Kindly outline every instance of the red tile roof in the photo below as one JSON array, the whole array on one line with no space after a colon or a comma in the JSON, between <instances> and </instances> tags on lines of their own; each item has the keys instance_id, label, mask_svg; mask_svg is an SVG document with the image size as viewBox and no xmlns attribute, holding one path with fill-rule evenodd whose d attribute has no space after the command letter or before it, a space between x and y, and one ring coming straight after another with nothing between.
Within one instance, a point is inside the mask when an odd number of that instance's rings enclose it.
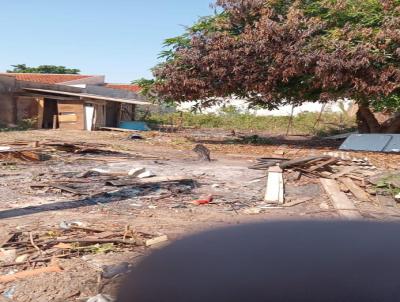
<instances>
[{"instance_id":1,"label":"red tile roof","mask_svg":"<svg viewBox=\"0 0 400 302\"><path fill-rule=\"evenodd\" d=\"M38 83L49 84L58 84L66 82L72 81L89 78L93 76L86 75L66 74L44 74L22 73L7 73L3 75L7 75L15 77L17 80L34 82Z\"/></svg>"},{"instance_id":2,"label":"red tile roof","mask_svg":"<svg viewBox=\"0 0 400 302\"><path fill-rule=\"evenodd\" d=\"M125 90L133 92L138 92L142 89L137 85L131 84L106 84L106 87L109 88L123 90Z\"/></svg>"}]
</instances>

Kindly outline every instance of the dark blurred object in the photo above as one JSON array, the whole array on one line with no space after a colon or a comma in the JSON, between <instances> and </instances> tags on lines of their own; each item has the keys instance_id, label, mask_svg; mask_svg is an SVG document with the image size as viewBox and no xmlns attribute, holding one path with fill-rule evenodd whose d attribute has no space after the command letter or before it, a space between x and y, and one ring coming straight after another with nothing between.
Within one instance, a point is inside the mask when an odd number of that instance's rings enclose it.
<instances>
[{"instance_id":1,"label":"dark blurred object","mask_svg":"<svg viewBox=\"0 0 400 302\"><path fill-rule=\"evenodd\" d=\"M144 139L141 135L135 134L133 134L129 136L129 139L134 140L142 140Z\"/></svg>"},{"instance_id":2,"label":"dark blurred object","mask_svg":"<svg viewBox=\"0 0 400 302\"><path fill-rule=\"evenodd\" d=\"M288 302L293 301L316 302L373 302L400 301L400 236L400 224L364 222L307 222L281 222L247 225L207 232L176 242L165 248L155 252L136 267L121 289L119 302L160 302L164 301L185 302L241 302L245 301L258 302Z\"/></svg>"},{"instance_id":3,"label":"dark blurred object","mask_svg":"<svg viewBox=\"0 0 400 302\"><path fill-rule=\"evenodd\" d=\"M201 144L197 144L194 148L193 150L196 154L197 153L199 160L206 161L211 161L210 154L210 150L208 148Z\"/></svg>"}]
</instances>

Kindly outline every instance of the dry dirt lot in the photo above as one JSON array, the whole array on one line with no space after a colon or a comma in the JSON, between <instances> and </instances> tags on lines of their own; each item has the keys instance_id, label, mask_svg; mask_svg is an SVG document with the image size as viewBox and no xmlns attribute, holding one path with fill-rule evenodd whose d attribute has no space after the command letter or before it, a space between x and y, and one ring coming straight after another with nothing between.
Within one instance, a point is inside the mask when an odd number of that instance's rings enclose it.
<instances>
[{"instance_id":1,"label":"dry dirt lot","mask_svg":"<svg viewBox=\"0 0 400 302\"><path fill-rule=\"evenodd\" d=\"M14 244L18 256L30 255L26 261L17 265L2 265L0 251L0 275L26 271L51 265L47 262L35 262L31 260L46 258L45 246L34 242L41 242L41 236L60 238L61 229L72 237L74 233L68 228L72 225L80 227L80 237L85 231L89 237L112 231L127 236L127 230L156 236L167 235L170 242L192 233L211 228L243 223L279 219L331 219L340 218L317 178L302 177L299 181L294 179L292 173L286 173L286 200L290 202L303 199L307 201L291 207L268 207L263 199L266 184L265 171L248 169L260 157L279 157L296 158L336 151L338 142L314 140L303 137L277 137L261 139L253 133L237 134L234 138L229 132L208 130L188 130L175 133L150 132L143 134L144 140L131 140L128 133L110 132L51 131L0 132L0 146L39 141L39 151L48 156L48 160L35 162L16 160L0 160L0 244L14 234L30 234L33 240L26 239L25 245L32 245L30 253ZM159 245L148 247L130 245L124 246L107 243L94 245L79 252L76 246L70 247L57 262L62 271L44 274L11 282L0 282L0 301L84 301L100 293L115 296L116 290L123 276L135 262ZM385 220L399 220L400 210L395 202L388 197L372 196L369 202L360 202L348 193L364 219ZM115 186L112 182L119 182L121 174L137 168L145 168L157 177L181 178L186 180L152 184ZM366 158L377 168L376 173L399 169L400 155L364 153L345 153L351 157ZM74 144L90 148L120 152L81 153L62 151L50 145L65 143ZM191 150L196 143L202 143L211 150L212 162L201 162ZM213 202L205 205L192 204L194 200L204 199L213 195ZM100 169L113 175L98 175L84 174L93 169ZM77 192L68 192L59 185L67 186ZM14 246L9 244L2 247L6 250ZM108 272L117 269L117 274Z\"/></svg>"}]
</instances>

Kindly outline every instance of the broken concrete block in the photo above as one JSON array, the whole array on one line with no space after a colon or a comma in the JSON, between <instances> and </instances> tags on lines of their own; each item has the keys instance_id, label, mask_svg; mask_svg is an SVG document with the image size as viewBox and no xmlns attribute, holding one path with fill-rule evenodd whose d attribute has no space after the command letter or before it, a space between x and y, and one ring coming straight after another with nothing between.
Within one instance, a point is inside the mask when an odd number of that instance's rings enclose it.
<instances>
[{"instance_id":1,"label":"broken concrete block","mask_svg":"<svg viewBox=\"0 0 400 302\"><path fill-rule=\"evenodd\" d=\"M283 170L278 166L273 166L268 169L268 175L266 192L265 197L265 201L269 202L270 203L283 204L284 202L284 189Z\"/></svg>"}]
</instances>

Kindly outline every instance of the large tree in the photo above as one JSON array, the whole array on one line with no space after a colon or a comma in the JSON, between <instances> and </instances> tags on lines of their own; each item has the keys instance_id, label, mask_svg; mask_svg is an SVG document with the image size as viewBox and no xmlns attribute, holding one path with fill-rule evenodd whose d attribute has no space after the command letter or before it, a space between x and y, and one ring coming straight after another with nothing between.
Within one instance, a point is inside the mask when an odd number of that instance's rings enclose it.
<instances>
[{"instance_id":1,"label":"large tree","mask_svg":"<svg viewBox=\"0 0 400 302\"><path fill-rule=\"evenodd\" d=\"M154 69L155 81L154 88L161 97L178 101L201 100L203 105L210 105L232 96L247 99L252 106L257 105L273 109L284 104L297 104L307 101L318 101L327 102L350 97L359 104L358 121L361 132L400 132L400 115L395 113L394 118L380 125L370 108L390 109L396 113L400 108L400 0L218 0L216 4L218 13L214 16L201 19L182 36L166 41L170 49L162 54L167 60Z\"/></svg>"},{"instance_id":2,"label":"large tree","mask_svg":"<svg viewBox=\"0 0 400 302\"><path fill-rule=\"evenodd\" d=\"M29 67L25 65L27 64L18 64L16 65L11 65L14 69L6 71L9 73L31 73L52 74L79 74L80 70L78 69L73 69L64 67L66 66L46 65L41 65L37 67Z\"/></svg>"}]
</instances>

